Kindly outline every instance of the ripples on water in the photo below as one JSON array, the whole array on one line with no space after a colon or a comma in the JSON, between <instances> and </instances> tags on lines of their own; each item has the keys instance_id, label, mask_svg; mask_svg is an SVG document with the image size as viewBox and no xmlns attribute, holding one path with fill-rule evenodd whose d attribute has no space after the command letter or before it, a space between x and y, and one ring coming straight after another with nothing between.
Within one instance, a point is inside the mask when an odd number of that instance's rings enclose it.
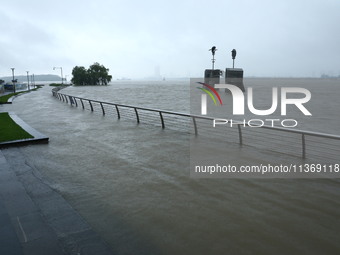
<instances>
[{"instance_id":1,"label":"ripples on water","mask_svg":"<svg viewBox=\"0 0 340 255\"><path fill-rule=\"evenodd\" d=\"M32 126L50 137L50 143L46 145L29 146L22 148L27 161L46 176L53 187L57 189L111 246L115 254L337 254L340 249L339 235L340 201L339 181L315 179L311 180L284 179L261 180L205 179L189 179L189 138L186 133L168 129L163 130L158 127L139 125L132 121L117 120L109 117L91 113L62 103L51 96L50 88L45 88L40 91L17 98L12 106L4 106L3 111L10 108ZM75 95L112 102L188 112L189 108L189 88L185 86L185 82L169 81L161 84L130 81L106 87L84 87L68 88L65 92ZM257 151L253 157L274 157ZM228 157L237 157L241 151L235 149ZM326 102L335 106L337 102Z\"/></svg>"},{"instance_id":2,"label":"ripples on water","mask_svg":"<svg viewBox=\"0 0 340 255\"><path fill-rule=\"evenodd\" d=\"M298 119L299 124L298 129L335 134L340 134L338 127L340 123L338 111L340 108L340 79L305 79L269 78L265 79L257 78L247 78L244 82L246 87L253 87L254 99L254 106L258 109L269 109L272 103L271 99L273 87L278 87L279 101L277 109L274 113L267 117L279 119L290 118ZM190 113L190 93L201 93L193 85L190 92L190 79L186 80L154 81L115 81L109 86L94 87L92 86L84 86L67 88L64 92L72 95L101 101L132 105L172 111ZM311 93L312 97L310 101L304 105L312 114L312 116L305 116L294 106L287 106L288 115L284 117L280 115L280 87L299 87L308 89ZM220 94L224 103L230 104L230 109L232 109L232 96L221 91ZM251 114L245 107L245 118L249 119L260 117ZM215 117L214 112L214 108L209 108L210 115ZM264 119L268 116L260 116Z\"/></svg>"},{"instance_id":3,"label":"ripples on water","mask_svg":"<svg viewBox=\"0 0 340 255\"><path fill-rule=\"evenodd\" d=\"M108 86L101 86L97 87L91 86L80 86L68 88L63 92L73 95L81 97L100 100L100 101L111 102L122 104L132 105L160 109L182 112L189 112L190 102L189 80L174 80L172 81L116 81Z\"/></svg>"}]
</instances>

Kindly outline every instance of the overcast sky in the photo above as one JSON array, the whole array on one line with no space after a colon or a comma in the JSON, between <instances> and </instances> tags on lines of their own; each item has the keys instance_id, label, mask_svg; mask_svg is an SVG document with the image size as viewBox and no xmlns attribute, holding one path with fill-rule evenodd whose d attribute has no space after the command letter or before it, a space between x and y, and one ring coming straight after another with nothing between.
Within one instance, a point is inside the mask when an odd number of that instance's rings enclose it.
<instances>
[{"instance_id":1,"label":"overcast sky","mask_svg":"<svg viewBox=\"0 0 340 255\"><path fill-rule=\"evenodd\" d=\"M26 74L26 70L36 74L60 74L60 70L53 71L54 66L61 67L70 80L73 66L79 65L87 67L96 61L109 68L114 78L128 77L133 78L142 78L155 75L155 67L159 66L161 75L167 77L202 76L205 68L211 68L211 53L207 50L215 45L218 49L216 53L216 68L224 69L232 65L231 51L234 47L237 51L236 66L243 68L246 76L319 76L323 73L340 76L340 0L236 0L207 1L179 0L164 1L146 0L141 1L103 0L90 1L82 0L60 0L56 1L40 0L1 0L0 9L0 76L11 76L10 68L15 66L15 74Z\"/></svg>"}]
</instances>

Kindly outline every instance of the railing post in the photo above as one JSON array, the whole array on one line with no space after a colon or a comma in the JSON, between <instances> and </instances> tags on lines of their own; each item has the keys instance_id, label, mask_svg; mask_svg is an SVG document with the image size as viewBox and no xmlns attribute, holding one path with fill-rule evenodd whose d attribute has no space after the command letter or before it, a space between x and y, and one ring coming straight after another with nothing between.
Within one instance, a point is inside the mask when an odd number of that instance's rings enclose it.
<instances>
[{"instance_id":1,"label":"railing post","mask_svg":"<svg viewBox=\"0 0 340 255\"><path fill-rule=\"evenodd\" d=\"M82 103L82 108L85 109L84 104L82 99L80 97L81 105Z\"/></svg>"},{"instance_id":2,"label":"railing post","mask_svg":"<svg viewBox=\"0 0 340 255\"><path fill-rule=\"evenodd\" d=\"M161 120L162 127L164 130L165 126L165 125L163 117L162 112L159 112Z\"/></svg>"},{"instance_id":3,"label":"railing post","mask_svg":"<svg viewBox=\"0 0 340 255\"><path fill-rule=\"evenodd\" d=\"M102 109L103 115L105 115L105 111L102 103L101 101L100 104Z\"/></svg>"},{"instance_id":4,"label":"railing post","mask_svg":"<svg viewBox=\"0 0 340 255\"><path fill-rule=\"evenodd\" d=\"M65 94L65 99L66 103L68 103L67 96Z\"/></svg>"},{"instance_id":5,"label":"railing post","mask_svg":"<svg viewBox=\"0 0 340 255\"><path fill-rule=\"evenodd\" d=\"M302 157L305 158L306 158L306 147L305 138L305 134L302 134Z\"/></svg>"},{"instance_id":6,"label":"railing post","mask_svg":"<svg viewBox=\"0 0 340 255\"><path fill-rule=\"evenodd\" d=\"M242 135L241 126L242 125L238 124L239 139L239 141L240 145L244 144L243 143Z\"/></svg>"},{"instance_id":7,"label":"railing post","mask_svg":"<svg viewBox=\"0 0 340 255\"><path fill-rule=\"evenodd\" d=\"M93 107L91 101L92 100L88 100L90 105L91 110L93 113Z\"/></svg>"},{"instance_id":8,"label":"railing post","mask_svg":"<svg viewBox=\"0 0 340 255\"><path fill-rule=\"evenodd\" d=\"M140 123L139 117L137 109L138 108L134 108L136 114L137 122L138 123Z\"/></svg>"},{"instance_id":9,"label":"railing post","mask_svg":"<svg viewBox=\"0 0 340 255\"><path fill-rule=\"evenodd\" d=\"M65 102L64 95L62 94L60 94L62 98L63 102Z\"/></svg>"},{"instance_id":10,"label":"railing post","mask_svg":"<svg viewBox=\"0 0 340 255\"><path fill-rule=\"evenodd\" d=\"M118 119L120 119L120 113L117 105L115 105L116 111L117 111Z\"/></svg>"},{"instance_id":11,"label":"railing post","mask_svg":"<svg viewBox=\"0 0 340 255\"><path fill-rule=\"evenodd\" d=\"M197 127L196 118L194 117L192 117L193 122L194 126L195 135L198 135L198 131Z\"/></svg>"}]
</instances>

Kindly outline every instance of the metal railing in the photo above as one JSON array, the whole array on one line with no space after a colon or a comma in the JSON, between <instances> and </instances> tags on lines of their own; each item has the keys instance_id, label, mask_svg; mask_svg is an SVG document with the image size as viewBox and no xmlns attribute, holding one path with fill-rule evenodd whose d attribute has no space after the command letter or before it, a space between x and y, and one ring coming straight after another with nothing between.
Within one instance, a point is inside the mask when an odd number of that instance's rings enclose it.
<instances>
[{"instance_id":1,"label":"metal railing","mask_svg":"<svg viewBox=\"0 0 340 255\"><path fill-rule=\"evenodd\" d=\"M157 125L164 129L167 127L181 130L185 130L196 135L201 134L212 138L225 139L226 141L268 150L275 151L305 158L320 158L330 162L339 162L340 156L340 136L329 134L295 129L266 126L248 128L247 122L245 125L238 123L234 124L233 128L219 127L214 128L212 133L212 121L216 118L197 115L136 106L106 102L73 96L58 92L61 88L54 88L52 91L53 96L66 103L93 112L99 112L104 115L114 115L119 119L123 118L134 119L138 123Z\"/></svg>"}]
</instances>

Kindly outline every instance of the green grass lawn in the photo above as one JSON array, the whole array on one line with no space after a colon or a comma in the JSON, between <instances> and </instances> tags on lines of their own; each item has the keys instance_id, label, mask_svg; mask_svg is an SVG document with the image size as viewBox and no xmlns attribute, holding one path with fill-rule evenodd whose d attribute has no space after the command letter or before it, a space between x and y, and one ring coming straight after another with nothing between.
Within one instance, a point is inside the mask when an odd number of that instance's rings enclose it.
<instances>
[{"instance_id":1,"label":"green grass lawn","mask_svg":"<svg viewBox=\"0 0 340 255\"><path fill-rule=\"evenodd\" d=\"M0 104L3 103L4 103L8 102L9 101L7 100L13 96L23 93L26 93L30 91L20 91L21 92L12 93L2 96L0 96ZM42 87L38 85L37 86L35 89L29 90L32 91L34 91Z\"/></svg>"},{"instance_id":2,"label":"green grass lawn","mask_svg":"<svg viewBox=\"0 0 340 255\"><path fill-rule=\"evenodd\" d=\"M65 84L57 83L52 83L48 85L50 86L57 87L62 86L60 87L65 86Z\"/></svg>"},{"instance_id":3,"label":"green grass lawn","mask_svg":"<svg viewBox=\"0 0 340 255\"><path fill-rule=\"evenodd\" d=\"M18 140L22 139L35 138L29 134L13 121L7 112L3 112L5 113L0 113L0 142L4 142Z\"/></svg>"},{"instance_id":4,"label":"green grass lawn","mask_svg":"<svg viewBox=\"0 0 340 255\"><path fill-rule=\"evenodd\" d=\"M0 96L0 103L6 103L10 97L14 96L15 95L20 94L20 92L16 93L13 93L2 96Z\"/></svg>"}]
</instances>

